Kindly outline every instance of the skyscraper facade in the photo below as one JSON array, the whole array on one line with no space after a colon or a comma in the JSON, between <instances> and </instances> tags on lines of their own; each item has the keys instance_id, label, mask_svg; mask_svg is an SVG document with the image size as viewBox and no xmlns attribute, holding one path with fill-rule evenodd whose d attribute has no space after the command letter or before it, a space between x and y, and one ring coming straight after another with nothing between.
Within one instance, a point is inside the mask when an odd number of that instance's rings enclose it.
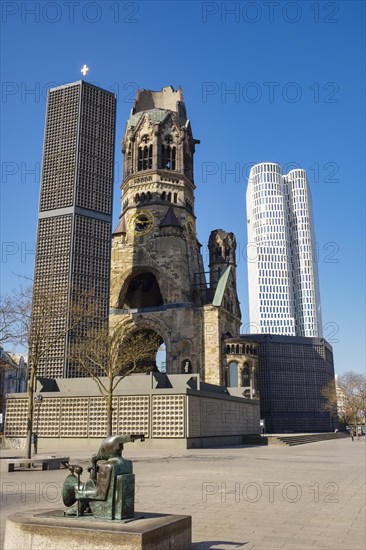
<instances>
[{"instance_id":1,"label":"skyscraper facade","mask_svg":"<svg viewBox=\"0 0 366 550\"><path fill-rule=\"evenodd\" d=\"M284 176L279 165L274 163L262 163L253 166L250 172L247 194L248 260L248 275L250 322L250 331L254 333L269 333L293 336L322 337L322 329L318 275L310 191L305 170L295 169Z\"/></svg>"},{"instance_id":2,"label":"skyscraper facade","mask_svg":"<svg viewBox=\"0 0 366 550\"><path fill-rule=\"evenodd\" d=\"M102 325L108 322L109 303L110 257L114 161L116 101L114 94L82 81L50 89L48 95L38 222L30 350L31 360L38 331L44 331L37 345L42 347L38 370L38 375L46 377L70 377L87 375L76 370L69 359L73 336L71 328L73 306L80 296L90 293L98 306L100 313L99 321ZM54 295L55 311L47 327L41 327L40 301Z\"/></svg>"}]
</instances>

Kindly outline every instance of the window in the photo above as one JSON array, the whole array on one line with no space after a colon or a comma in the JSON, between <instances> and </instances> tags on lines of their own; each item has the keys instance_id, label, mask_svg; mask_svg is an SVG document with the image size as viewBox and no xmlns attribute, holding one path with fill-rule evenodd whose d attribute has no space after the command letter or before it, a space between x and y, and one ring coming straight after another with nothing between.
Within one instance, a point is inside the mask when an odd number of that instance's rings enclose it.
<instances>
[{"instance_id":1,"label":"window","mask_svg":"<svg viewBox=\"0 0 366 550\"><path fill-rule=\"evenodd\" d=\"M137 169L138 171L147 170L152 168L152 164L153 148L152 144L148 145L142 145L147 142L146 141L147 136L144 136L142 140L142 144L140 145L138 149L138 165Z\"/></svg>"},{"instance_id":2,"label":"window","mask_svg":"<svg viewBox=\"0 0 366 550\"><path fill-rule=\"evenodd\" d=\"M237 363L233 362L232 361L229 365L229 387L238 387L238 370Z\"/></svg>"},{"instance_id":3,"label":"window","mask_svg":"<svg viewBox=\"0 0 366 550\"><path fill-rule=\"evenodd\" d=\"M249 387L250 385L250 373L248 364L245 364L242 373L242 386L245 387Z\"/></svg>"},{"instance_id":4,"label":"window","mask_svg":"<svg viewBox=\"0 0 366 550\"><path fill-rule=\"evenodd\" d=\"M163 169L174 170L176 169L176 147L172 145L173 141L172 137L169 135L165 137L165 143L162 144L161 149L161 166Z\"/></svg>"}]
</instances>

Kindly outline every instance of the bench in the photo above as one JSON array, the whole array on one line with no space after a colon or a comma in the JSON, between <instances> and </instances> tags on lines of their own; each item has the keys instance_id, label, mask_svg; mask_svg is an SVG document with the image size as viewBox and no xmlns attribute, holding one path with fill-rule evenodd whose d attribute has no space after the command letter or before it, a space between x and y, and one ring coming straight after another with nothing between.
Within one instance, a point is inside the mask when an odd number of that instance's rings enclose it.
<instances>
[{"instance_id":1,"label":"bench","mask_svg":"<svg viewBox=\"0 0 366 550\"><path fill-rule=\"evenodd\" d=\"M8 459L5 461L8 466L8 472L14 472L16 467L19 468L28 466L33 467L40 464L42 465L42 470L54 470L60 468L61 464L66 467L66 463L68 463L71 457L60 457L52 456L50 457L40 457L28 459L22 458L12 459Z\"/></svg>"}]
</instances>

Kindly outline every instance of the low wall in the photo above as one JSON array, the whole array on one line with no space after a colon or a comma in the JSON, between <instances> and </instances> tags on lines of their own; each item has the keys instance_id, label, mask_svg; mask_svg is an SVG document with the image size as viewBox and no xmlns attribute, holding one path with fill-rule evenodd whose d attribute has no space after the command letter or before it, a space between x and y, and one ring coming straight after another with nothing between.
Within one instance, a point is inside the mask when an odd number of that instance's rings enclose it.
<instances>
[{"instance_id":1,"label":"low wall","mask_svg":"<svg viewBox=\"0 0 366 550\"><path fill-rule=\"evenodd\" d=\"M121 384L115 395L113 405L113 434L144 433L146 438L144 446L163 448L175 447L184 448L224 445L241 444L245 435L259 433L259 403L245 398L233 397L222 391L208 391L189 388L185 382L168 376L169 384L152 384L149 378L142 374L140 379L134 378L134 384ZM38 435L38 451L84 450L96 448L106 435L106 411L105 400L97 394L93 385L86 384L86 380L79 380L79 385L83 385L83 391L76 389L73 381L67 391L67 381L63 380L62 391L41 392L43 399L40 405L35 405L34 430ZM8 447L26 436L26 424L27 402L25 394L10 394L7 400L7 412L5 422L5 435Z\"/></svg>"}]
</instances>

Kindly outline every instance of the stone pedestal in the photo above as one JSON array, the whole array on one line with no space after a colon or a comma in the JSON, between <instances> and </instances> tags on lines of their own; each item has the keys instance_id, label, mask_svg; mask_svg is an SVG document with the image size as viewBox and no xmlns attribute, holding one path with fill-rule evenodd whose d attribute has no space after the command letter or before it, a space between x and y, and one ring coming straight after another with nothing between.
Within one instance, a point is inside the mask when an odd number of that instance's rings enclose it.
<instances>
[{"instance_id":1,"label":"stone pedestal","mask_svg":"<svg viewBox=\"0 0 366 550\"><path fill-rule=\"evenodd\" d=\"M4 550L64 550L157 550L167 550L172 549L187 550L191 548L191 516L147 513L135 513L138 518L127 522L113 520L109 521L104 521L86 517L64 517L62 511L43 511L13 514L7 518L5 535Z\"/></svg>"}]
</instances>

